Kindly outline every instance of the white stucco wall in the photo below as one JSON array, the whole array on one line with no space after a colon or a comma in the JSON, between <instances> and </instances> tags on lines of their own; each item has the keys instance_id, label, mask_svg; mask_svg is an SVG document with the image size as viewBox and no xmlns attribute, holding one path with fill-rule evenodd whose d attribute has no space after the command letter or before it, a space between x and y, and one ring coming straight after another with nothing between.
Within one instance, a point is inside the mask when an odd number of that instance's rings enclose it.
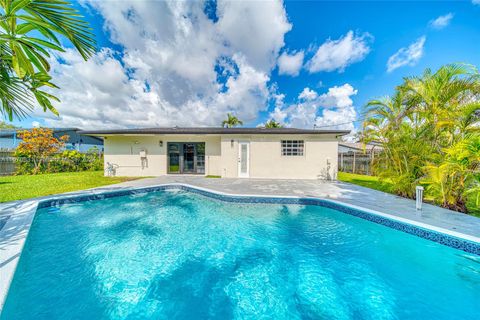
<instances>
[{"instance_id":1,"label":"white stucco wall","mask_svg":"<svg viewBox=\"0 0 480 320\"><path fill-rule=\"evenodd\" d=\"M167 174L167 157L166 155L168 142L205 142L205 171L207 175L220 175L220 137L208 136L196 136L192 135L186 136L167 136L153 135L151 136L108 136L104 141L104 156L105 166L108 162L114 164L117 176L158 176ZM142 167L142 160L140 154L141 149L146 151L146 160ZM164 142L160 148L160 141Z\"/></svg>"},{"instance_id":2,"label":"white stucco wall","mask_svg":"<svg viewBox=\"0 0 480 320\"><path fill-rule=\"evenodd\" d=\"M336 179L338 158L338 141L334 135L314 135L310 136L300 135L268 135L234 136L222 136L222 176L227 177L238 177L238 162L239 150L238 141L250 142L250 159L249 168L251 178L272 178L295 179ZM304 156L282 156L281 151L281 140L304 140Z\"/></svg>"},{"instance_id":3,"label":"white stucco wall","mask_svg":"<svg viewBox=\"0 0 480 320\"><path fill-rule=\"evenodd\" d=\"M317 179L335 179L337 171L338 151L338 139L333 135L227 135L219 136L197 135L155 135L150 136L107 136L104 142L105 150L105 161L114 164L116 168L116 176L158 176L167 174L167 142L205 142L205 174L226 177L238 177L239 141L250 142L250 160L249 164L250 178ZM304 156L281 156L281 140L304 140ZM141 149L146 151L146 160L143 166L140 154ZM159 146L159 141L163 141L163 147Z\"/></svg>"}]
</instances>

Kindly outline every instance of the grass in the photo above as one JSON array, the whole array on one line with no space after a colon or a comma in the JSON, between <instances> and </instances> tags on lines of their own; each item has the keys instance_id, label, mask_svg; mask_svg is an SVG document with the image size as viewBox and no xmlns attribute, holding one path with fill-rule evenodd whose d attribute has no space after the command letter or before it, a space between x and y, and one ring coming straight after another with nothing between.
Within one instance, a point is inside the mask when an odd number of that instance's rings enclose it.
<instances>
[{"instance_id":1,"label":"grass","mask_svg":"<svg viewBox=\"0 0 480 320\"><path fill-rule=\"evenodd\" d=\"M385 181L380 181L378 177L341 172L338 172L338 180L354 184L373 189L389 193L392 193L392 183Z\"/></svg>"},{"instance_id":2,"label":"grass","mask_svg":"<svg viewBox=\"0 0 480 320\"><path fill-rule=\"evenodd\" d=\"M118 183L126 181L138 179L134 177L103 177L103 171L88 171L84 172L77 172L59 173L35 175L25 175L0 177L0 202L25 199L42 196L74 191Z\"/></svg>"},{"instance_id":3,"label":"grass","mask_svg":"<svg viewBox=\"0 0 480 320\"><path fill-rule=\"evenodd\" d=\"M207 175L206 178L221 178L221 176L217 175Z\"/></svg>"},{"instance_id":4,"label":"grass","mask_svg":"<svg viewBox=\"0 0 480 320\"><path fill-rule=\"evenodd\" d=\"M393 193L392 183L385 181L380 182L379 177L348 173L342 172L338 172L338 180L354 184L389 193ZM474 199L468 199L467 203L467 207L468 213L474 216L480 217L480 209L475 203ZM423 200L428 203L433 203L432 199L427 196Z\"/></svg>"}]
</instances>

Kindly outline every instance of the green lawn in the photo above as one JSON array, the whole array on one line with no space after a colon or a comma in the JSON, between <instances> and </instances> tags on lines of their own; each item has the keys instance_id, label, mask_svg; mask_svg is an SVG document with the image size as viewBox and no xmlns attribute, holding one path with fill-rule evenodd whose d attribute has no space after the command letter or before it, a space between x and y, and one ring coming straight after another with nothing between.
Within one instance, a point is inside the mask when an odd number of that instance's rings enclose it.
<instances>
[{"instance_id":1,"label":"green lawn","mask_svg":"<svg viewBox=\"0 0 480 320\"><path fill-rule=\"evenodd\" d=\"M338 172L338 180L354 184L389 193L393 193L392 190L392 184L387 181L380 182L378 177L340 172ZM468 213L475 216L480 217L480 207L476 206L474 199L467 199L467 207ZM432 199L427 196L423 199L427 202L431 203Z\"/></svg>"},{"instance_id":2,"label":"green lawn","mask_svg":"<svg viewBox=\"0 0 480 320\"><path fill-rule=\"evenodd\" d=\"M338 180L358 185L385 192L391 193L392 188L392 184L387 181L380 182L378 177L341 172L338 172Z\"/></svg>"},{"instance_id":3,"label":"green lawn","mask_svg":"<svg viewBox=\"0 0 480 320\"><path fill-rule=\"evenodd\" d=\"M139 178L125 177L103 177L103 171L89 171L85 172L75 172L33 175L25 175L0 177L0 202L24 199L67 192L91 188L133 180Z\"/></svg>"}]
</instances>

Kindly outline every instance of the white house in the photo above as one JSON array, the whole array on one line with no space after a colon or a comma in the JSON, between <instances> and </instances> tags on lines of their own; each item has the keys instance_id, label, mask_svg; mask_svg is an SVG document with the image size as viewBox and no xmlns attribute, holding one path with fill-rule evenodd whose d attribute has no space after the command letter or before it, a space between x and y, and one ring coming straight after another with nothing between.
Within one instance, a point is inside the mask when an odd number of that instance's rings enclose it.
<instances>
[{"instance_id":1,"label":"white house","mask_svg":"<svg viewBox=\"0 0 480 320\"><path fill-rule=\"evenodd\" d=\"M340 137L350 132L342 130L309 130L290 128L214 128L210 127L190 128L163 128L82 131L83 135L95 136L104 138L105 167L113 170L117 176L157 176L169 174L186 174L209 175L225 177L258 178L313 179L335 179L337 171L338 153L338 144Z\"/></svg>"}]
</instances>

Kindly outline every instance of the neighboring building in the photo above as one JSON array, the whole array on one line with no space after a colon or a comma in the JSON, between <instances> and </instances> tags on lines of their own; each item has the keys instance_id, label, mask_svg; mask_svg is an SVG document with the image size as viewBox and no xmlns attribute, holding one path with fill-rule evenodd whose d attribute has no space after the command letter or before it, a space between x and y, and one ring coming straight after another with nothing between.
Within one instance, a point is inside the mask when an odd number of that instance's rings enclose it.
<instances>
[{"instance_id":1,"label":"neighboring building","mask_svg":"<svg viewBox=\"0 0 480 320\"><path fill-rule=\"evenodd\" d=\"M382 151L383 149L380 145L373 143L364 144L360 142L353 143L345 142L341 141L340 143L339 141L339 154L344 153L365 153L369 154L374 153L378 153Z\"/></svg>"},{"instance_id":2,"label":"neighboring building","mask_svg":"<svg viewBox=\"0 0 480 320\"><path fill-rule=\"evenodd\" d=\"M77 128L50 128L53 132L54 138L60 138L61 136L68 135L69 138L66 144L65 148L68 150L76 150L80 152L84 152L88 151L91 147L97 147L101 152L103 149L103 141L100 137L87 136L83 136L78 133L81 130ZM18 132L24 131L29 129L17 128L19 129L4 129L0 130L0 150L3 149L11 150L16 148L22 141L18 136Z\"/></svg>"},{"instance_id":3,"label":"neighboring building","mask_svg":"<svg viewBox=\"0 0 480 320\"><path fill-rule=\"evenodd\" d=\"M277 128L273 129L257 128L175 128L168 128L82 131L81 134L104 138L104 155L106 171L115 170L114 174L121 176L157 176L169 174L188 174L211 175L226 177L308 179L335 179L337 170L338 144L340 137L350 132L342 130L308 130L289 128Z\"/></svg>"}]
</instances>

